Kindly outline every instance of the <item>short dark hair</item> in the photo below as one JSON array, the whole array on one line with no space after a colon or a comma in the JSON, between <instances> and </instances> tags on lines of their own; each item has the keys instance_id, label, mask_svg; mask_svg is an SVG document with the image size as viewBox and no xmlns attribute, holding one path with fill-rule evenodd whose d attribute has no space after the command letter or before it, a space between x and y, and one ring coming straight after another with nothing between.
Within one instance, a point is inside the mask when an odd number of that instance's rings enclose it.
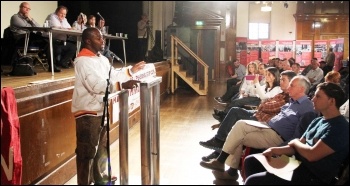
<instances>
[{"instance_id":1,"label":"short dark hair","mask_svg":"<svg viewBox=\"0 0 350 186\"><path fill-rule=\"evenodd\" d=\"M338 110L345 102L345 98L346 99L344 90L338 85L334 83L326 82L322 83L317 85L317 89L322 90L328 97L333 98L334 98L336 102L336 106Z\"/></svg>"},{"instance_id":2,"label":"short dark hair","mask_svg":"<svg viewBox=\"0 0 350 186\"><path fill-rule=\"evenodd\" d=\"M60 6L58 6L55 11L56 15L61 9L65 9L68 13L68 8L62 5Z\"/></svg>"},{"instance_id":3,"label":"short dark hair","mask_svg":"<svg viewBox=\"0 0 350 186\"><path fill-rule=\"evenodd\" d=\"M290 70L286 70L282 72L281 72L280 76L284 75L288 77L289 81L294 77L297 75L294 71Z\"/></svg>"}]
</instances>

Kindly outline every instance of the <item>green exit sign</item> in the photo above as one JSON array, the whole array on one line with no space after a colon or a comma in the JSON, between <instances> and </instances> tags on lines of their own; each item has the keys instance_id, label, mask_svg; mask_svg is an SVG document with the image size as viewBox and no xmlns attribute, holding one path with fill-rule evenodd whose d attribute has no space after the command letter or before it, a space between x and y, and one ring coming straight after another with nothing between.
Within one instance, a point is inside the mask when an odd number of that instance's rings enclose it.
<instances>
[{"instance_id":1,"label":"green exit sign","mask_svg":"<svg viewBox=\"0 0 350 186\"><path fill-rule=\"evenodd\" d=\"M204 22L202 21L196 21L195 24L197 26L203 26L204 24Z\"/></svg>"}]
</instances>

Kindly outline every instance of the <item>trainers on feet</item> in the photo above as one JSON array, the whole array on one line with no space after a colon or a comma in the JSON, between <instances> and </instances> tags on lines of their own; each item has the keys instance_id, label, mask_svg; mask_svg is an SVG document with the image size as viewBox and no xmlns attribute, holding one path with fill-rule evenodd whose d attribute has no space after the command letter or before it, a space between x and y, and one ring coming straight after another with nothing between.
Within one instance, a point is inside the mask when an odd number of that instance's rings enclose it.
<instances>
[{"instance_id":1,"label":"trainers on feet","mask_svg":"<svg viewBox=\"0 0 350 186\"><path fill-rule=\"evenodd\" d=\"M224 144L224 141L222 141L213 137L213 138L207 141L201 141L198 143L204 147L215 150L221 150Z\"/></svg>"},{"instance_id":2,"label":"trainers on feet","mask_svg":"<svg viewBox=\"0 0 350 186\"><path fill-rule=\"evenodd\" d=\"M215 159L211 159L209 162L201 161L200 164L202 167L218 171L224 172L225 164L221 163Z\"/></svg>"},{"instance_id":3,"label":"trainers on feet","mask_svg":"<svg viewBox=\"0 0 350 186\"><path fill-rule=\"evenodd\" d=\"M212 152L212 153L206 156L203 156L202 159L203 161L208 162L212 159L218 158L217 157L221 154L219 152L215 151Z\"/></svg>"},{"instance_id":4,"label":"trainers on feet","mask_svg":"<svg viewBox=\"0 0 350 186\"><path fill-rule=\"evenodd\" d=\"M216 179L229 180L237 180L239 176L238 177L238 173L237 173L233 176L230 175L230 173L229 175L227 171L223 172L214 170L212 172Z\"/></svg>"}]
</instances>

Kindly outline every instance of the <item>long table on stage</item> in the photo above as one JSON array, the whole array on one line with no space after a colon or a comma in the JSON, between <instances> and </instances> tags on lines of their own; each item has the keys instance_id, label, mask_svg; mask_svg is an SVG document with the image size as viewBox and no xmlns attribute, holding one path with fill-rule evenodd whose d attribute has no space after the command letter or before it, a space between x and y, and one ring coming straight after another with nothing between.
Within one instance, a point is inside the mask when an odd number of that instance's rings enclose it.
<instances>
[{"instance_id":1,"label":"long table on stage","mask_svg":"<svg viewBox=\"0 0 350 186\"><path fill-rule=\"evenodd\" d=\"M27 53L28 45L31 31L32 32L43 32L48 34L49 42L50 55L51 67L52 76L54 76L53 54L53 43L52 41L53 37L53 33L60 34L64 34L77 37L77 43L76 41L77 46L77 50L76 55L80 51L81 43L81 38L82 32L77 30L73 30L57 28L49 27L21 27L20 29L26 30L25 42L24 47L24 55L28 54ZM124 59L124 63L126 67L126 60L125 41L126 37L124 37L114 36L110 34L106 34L105 33L104 38L108 40L108 44L110 47L110 41L113 40L122 40L123 45Z\"/></svg>"}]
</instances>

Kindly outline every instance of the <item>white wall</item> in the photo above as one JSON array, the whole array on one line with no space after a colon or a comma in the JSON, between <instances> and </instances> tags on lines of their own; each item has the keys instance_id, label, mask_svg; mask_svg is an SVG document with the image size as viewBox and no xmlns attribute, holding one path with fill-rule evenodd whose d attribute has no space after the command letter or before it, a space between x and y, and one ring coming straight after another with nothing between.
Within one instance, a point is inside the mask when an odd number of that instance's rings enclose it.
<instances>
[{"instance_id":1,"label":"white wall","mask_svg":"<svg viewBox=\"0 0 350 186\"><path fill-rule=\"evenodd\" d=\"M249 23L248 25L249 13L249 2L247 2L239 1L237 4L237 17L236 24L237 22L236 32L236 36L239 37L248 37L248 31Z\"/></svg>"},{"instance_id":2,"label":"white wall","mask_svg":"<svg viewBox=\"0 0 350 186\"><path fill-rule=\"evenodd\" d=\"M269 19L270 27L270 40L295 40L295 36L296 24L295 20L293 16L296 12L296 8L297 6L296 1L288 1L288 8L284 8L283 1L275 1L272 5L272 11L267 13L261 12L259 8L264 5L255 5L249 6L249 2L245 2L239 1L237 5L237 37L248 37L249 18L257 19L261 18L261 22L266 22L266 17L270 14L270 21Z\"/></svg>"},{"instance_id":3,"label":"white wall","mask_svg":"<svg viewBox=\"0 0 350 186\"><path fill-rule=\"evenodd\" d=\"M51 13L54 12L57 7L57 1L27 1L31 6L31 10L30 12L32 17L39 23L44 23L45 18ZM1 1L1 38L3 37L3 33L4 29L8 27L10 24L10 20L12 15L16 14L19 10L19 5L24 1Z\"/></svg>"},{"instance_id":4,"label":"white wall","mask_svg":"<svg viewBox=\"0 0 350 186\"><path fill-rule=\"evenodd\" d=\"M271 30L270 35L270 39L273 40L295 40L296 36L295 34L296 26L296 22L293 16L296 12L297 5L296 1L288 1L288 8L284 8L282 1L278 1L273 4L271 14L271 23L270 28Z\"/></svg>"}]
</instances>

